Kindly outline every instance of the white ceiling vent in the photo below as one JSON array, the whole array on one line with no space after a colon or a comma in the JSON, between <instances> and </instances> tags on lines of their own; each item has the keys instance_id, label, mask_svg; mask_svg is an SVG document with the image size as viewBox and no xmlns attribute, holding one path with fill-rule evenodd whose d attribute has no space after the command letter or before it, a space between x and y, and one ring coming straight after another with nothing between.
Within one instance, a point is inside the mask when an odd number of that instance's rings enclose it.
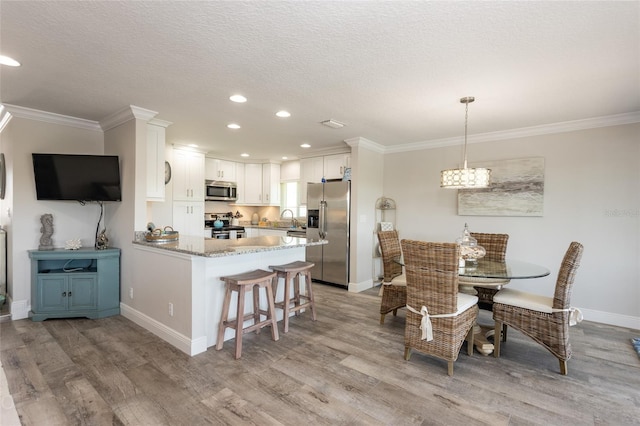
<instances>
[{"instance_id":1,"label":"white ceiling vent","mask_svg":"<svg viewBox=\"0 0 640 426\"><path fill-rule=\"evenodd\" d=\"M329 119L330 120L325 120L320 122L320 124L324 125L331 128L338 129L339 129L345 126L345 124L335 120Z\"/></svg>"}]
</instances>

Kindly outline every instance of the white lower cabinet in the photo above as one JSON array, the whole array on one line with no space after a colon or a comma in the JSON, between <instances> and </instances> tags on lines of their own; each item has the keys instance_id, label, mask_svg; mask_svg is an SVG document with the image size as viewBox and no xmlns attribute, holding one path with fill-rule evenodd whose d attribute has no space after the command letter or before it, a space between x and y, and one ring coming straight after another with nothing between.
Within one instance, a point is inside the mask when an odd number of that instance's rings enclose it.
<instances>
[{"instance_id":1,"label":"white lower cabinet","mask_svg":"<svg viewBox=\"0 0 640 426\"><path fill-rule=\"evenodd\" d=\"M174 231L178 231L180 235L202 236L204 217L204 202L173 201L173 227Z\"/></svg>"},{"instance_id":2,"label":"white lower cabinet","mask_svg":"<svg viewBox=\"0 0 640 426\"><path fill-rule=\"evenodd\" d=\"M267 229L259 229L259 236L277 236L286 237L287 235L287 230Z\"/></svg>"}]
</instances>

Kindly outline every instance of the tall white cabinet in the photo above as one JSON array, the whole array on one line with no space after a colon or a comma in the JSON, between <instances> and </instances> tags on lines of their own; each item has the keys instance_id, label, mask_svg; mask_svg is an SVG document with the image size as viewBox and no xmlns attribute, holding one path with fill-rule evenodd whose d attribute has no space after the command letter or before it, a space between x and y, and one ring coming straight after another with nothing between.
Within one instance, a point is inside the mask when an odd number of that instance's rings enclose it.
<instances>
[{"instance_id":1,"label":"tall white cabinet","mask_svg":"<svg viewBox=\"0 0 640 426\"><path fill-rule=\"evenodd\" d=\"M205 161L204 154L198 152L174 148L173 168L172 172L173 176L173 200L188 201L204 201L204 175Z\"/></svg>"},{"instance_id":2,"label":"tall white cabinet","mask_svg":"<svg viewBox=\"0 0 640 426\"><path fill-rule=\"evenodd\" d=\"M147 159L146 163L147 169L147 184L146 195L148 201L165 201L165 138L166 128L173 123L157 119L151 119L147 125Z\"/></svg>"},{"instance_id":3,"label":"tall white cabinet","mask_svg":"<svg viewBox=\"0 0 640 426\"><path fill-rule=\"evenodd\" d=\"M190 235L201 236L202 232L204 217L204 186L205 158L203 153L178 148L174 148L173 155L173 166L172 170L173 190L173 229L184 235Z\"/></svg>"}]
</instances>

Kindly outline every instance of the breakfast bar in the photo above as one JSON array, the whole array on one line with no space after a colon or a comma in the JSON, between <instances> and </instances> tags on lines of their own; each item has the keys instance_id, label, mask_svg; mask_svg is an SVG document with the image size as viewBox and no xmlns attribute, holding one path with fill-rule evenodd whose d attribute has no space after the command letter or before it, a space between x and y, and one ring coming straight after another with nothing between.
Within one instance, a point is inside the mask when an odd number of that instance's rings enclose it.
<instances>
[{"instance_id":1,"label":"breakfast bar","mask_svg":"<svg viewBox=\"0 0 640 426\"><path fill-rule=\"evenodd\" d=\"M163 243L148 242L142 238L133 242L133 260L137 267L132 269L132 287L121 289L121 311L122 315L167 341L182 351L192 356L205 351L216 343L218 326L220 320L225 287L220 277L242 273L257 269L269 270L270 265L282 264L305 259L305 250L307 246L326 244L326 241L292 237L270 236L224 240L189 236L181 236L178 241ZM227 330L224 340L234 338L233 330ZM278 320L282 320L282 312L277 310Z\"/></svg>"}]
</instances>

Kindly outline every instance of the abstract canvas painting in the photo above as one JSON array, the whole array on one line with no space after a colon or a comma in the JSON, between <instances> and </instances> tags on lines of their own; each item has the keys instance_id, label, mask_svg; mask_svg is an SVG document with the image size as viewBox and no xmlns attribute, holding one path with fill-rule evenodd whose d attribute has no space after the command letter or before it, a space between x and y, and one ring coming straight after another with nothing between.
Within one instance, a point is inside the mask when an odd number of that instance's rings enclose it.
<instances>
[{"instance_id":1,"label":"abstract canvas painting","mask_svg":"<svg viewBox=\"0 0 640 426\"><path fill-rule=\"evenodd\" d=\"M473 167L485 167L491 169L491 183L488 188L480 189L462 189L458 191L458 215L496 216L543 216L544 176L544 158L540 157L493 161L474 164Z\"/></svg>"}]
</instances>

